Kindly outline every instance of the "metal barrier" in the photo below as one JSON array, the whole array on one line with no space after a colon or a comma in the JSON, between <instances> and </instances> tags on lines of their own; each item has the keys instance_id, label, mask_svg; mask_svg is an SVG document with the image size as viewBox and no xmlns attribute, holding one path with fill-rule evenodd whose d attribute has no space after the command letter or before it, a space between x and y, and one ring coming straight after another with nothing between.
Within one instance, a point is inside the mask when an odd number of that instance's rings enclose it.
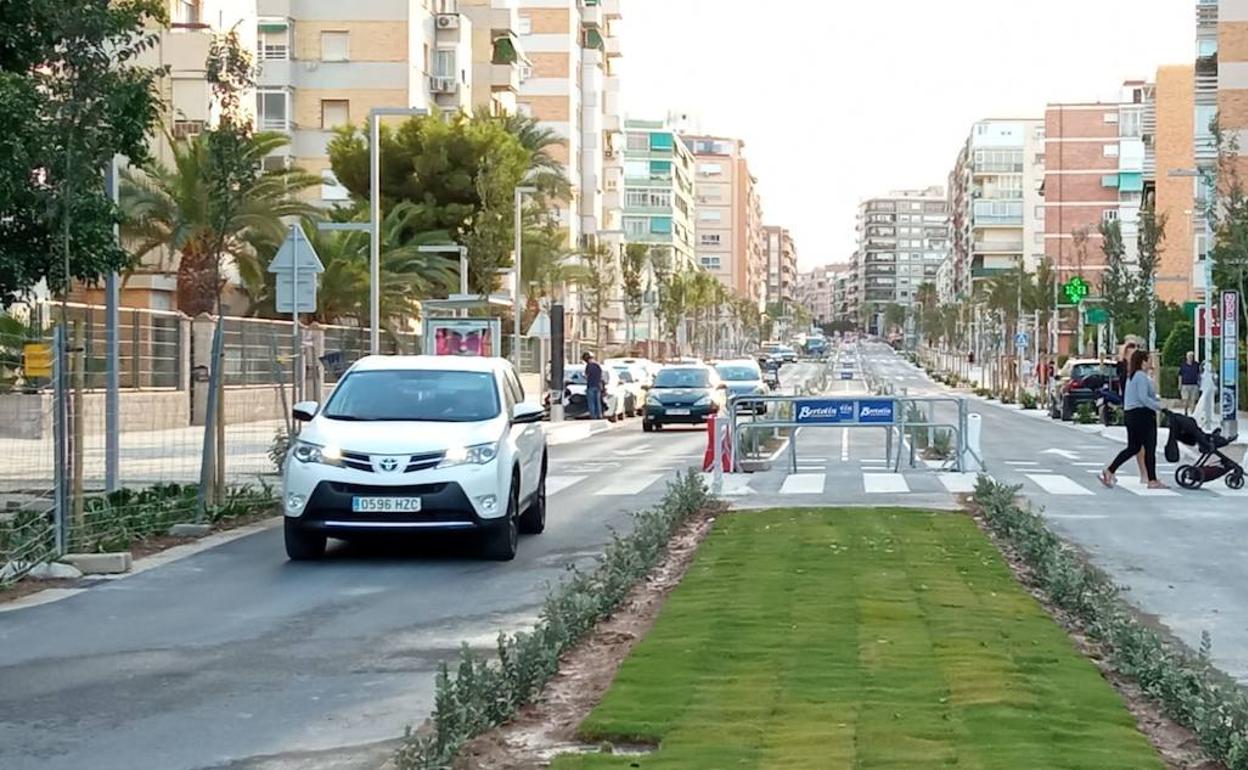
<instances>
[{"instance_id":1,"label":"metal barrier","mask_svg":"<svg viewBox=\"0 0 1248 770\"><path fill-rule=\"evenodd\" d=\"M967 401L961 397L943 396L918 397L900 396L815 397L796 395L753 395L730 397L727 408L732 439L733 469L740 468L742 439L745 431L763 429L788 429L790 463L793 473L798 469L798 430L805 428L846 428L877 429L885 431L886 462L896 470L900 470L902 446L907 443L905 437L910 431L910 466L915 467L913 431L918 429L931 430L951 430L956 440L952 469L962 473L967 459L972 459L980 470L986 468L978 449L970 446L967 442L969 414ZM934 406L941 404L954 405L957 410L957 422L911 421L909 407ZM764 420L752 419L746 422L739 422L738 406L740 402L776 404L768 409ZM898 451L894 457L893 448L894 438L898 444Z\"/></svg>"}]
</instances>

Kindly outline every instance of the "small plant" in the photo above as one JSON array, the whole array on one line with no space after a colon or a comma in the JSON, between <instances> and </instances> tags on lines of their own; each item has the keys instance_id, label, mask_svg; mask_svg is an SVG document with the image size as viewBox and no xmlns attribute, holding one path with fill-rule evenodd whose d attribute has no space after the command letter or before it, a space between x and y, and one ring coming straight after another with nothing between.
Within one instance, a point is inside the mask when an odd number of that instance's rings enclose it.
<instances>
[{"instance_id":1,"label":"small plant","mask_svg":"<svg viewBox=\"0 0 1248 770\"><path fill-rule=\"evenodd\" d=\"M999 395L999 401L1004 405L1009 405L1014 403L1013 394L1008 390L1002 390Z\"/></svg>"},{"instance_id":2,"label":"small plant","mask_svg":"<svg viewBox=\"0 0 1248 770\"><path fill-rule=\"evenodd\" d=\"M279 473L283 470L284 463L289 449L290 444L289 437L284 426L279 426L276 430L268 452L268 457Z\"/></svg>"},{"instance_id":3,"label":"small plant","mask_svg":"<svg viewBox=\"0 0 1248 770\"><path fill-rule=\"evenodd\" d=\"M936 429L932 435L930 445L927 450L926 454L930 459L945 460L949 459L953 456L952 435L951 431L944 429Z\"/></svg>"},{"instance_id":4,"label":"small plant","mask_svg":"<svg viewBox=\"0 0 1248 770\"><path fill-rule=\"evenodd\" d=\"M1027 391L1023 391L1020 395L1019 403L1022 409L1027 410L1035 410L1037 407L1037 400L1034 395Z\"/></svg>"},{"instance_id":5,"label":"small plant","mask_svg":"<svg viewBox=\"0 0 1248 770\"><path fill-rule=\"evenodd\" d=\"M1097 417L1091 403L1086 401L1079 404L1076 414L1076 422L1081 425L1091 425L1097 423Z\"/></svg>"}]
</instances>

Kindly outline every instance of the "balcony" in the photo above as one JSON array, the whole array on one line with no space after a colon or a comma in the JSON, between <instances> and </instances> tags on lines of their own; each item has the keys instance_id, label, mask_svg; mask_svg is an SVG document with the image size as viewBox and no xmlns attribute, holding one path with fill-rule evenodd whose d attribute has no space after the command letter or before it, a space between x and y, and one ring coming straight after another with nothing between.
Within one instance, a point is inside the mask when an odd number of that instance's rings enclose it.
<instances>
[{"instance_id":1,"label":"balcony","mask_svg":"<svg viewBox=\"0 0 1248 770\"><path fill-rule=\"evenodd\" d=\"M605 38L605 53L608 58L620 57L622 54L621 41L619 37L613 35Z\"/></svg>"},{"instance_id":2,"label":"balcony","mask_svg":"<svg viewBox=\"0 0 1248 770\"><path fill-rule=\"evenodd\" d=\"M974 242L973 247L974 252L982 254L1021 254L1024 250L1024 244L1023 239L984 240L978 240Z\"/></svg>"},{"instance_id":3,"label":"balcony","mask_svg":"<svg viewBox=\"0 0 1248 770\"><path fill-rule=\"evenodd\" d=\"M491 67L491 88L492 92L507 91L518 93L521 85L520 68L518 63L505 64L493 63Z\"/></svg>"},{"instance_id":4,"label":"balcony","mask_svg":"<svg viewBox=\"0 0 1248 770\"><path fill-rule=\"evenodd\" d=\"M620 0L600 0L599 5L602 11L604 18L609 19L617 19L622 18Z\"/></svg>"},{"instance_id":5,"label":"balcony","mask_svg":"<svg viewBox=\"0 0 1248 770\"><path fill-rule=\"evenodd\" d=\"M1021 227L1023 224L1023 217L1021 213L1017 214L985 214L975 213L973 219L973 227Z\"/></svg>"},{"instance_id":6,"label":"balcony","mask_svg":"<svg viewBox=\"0 0 1248 770\"><path fill-rule=\"evenodd\" d=\"M581 19L583 26L590 27L590 26L600 28L603 24L604 13L601 7L597 5L584 5L581 10Z\"/></svg>"}]
</instances>

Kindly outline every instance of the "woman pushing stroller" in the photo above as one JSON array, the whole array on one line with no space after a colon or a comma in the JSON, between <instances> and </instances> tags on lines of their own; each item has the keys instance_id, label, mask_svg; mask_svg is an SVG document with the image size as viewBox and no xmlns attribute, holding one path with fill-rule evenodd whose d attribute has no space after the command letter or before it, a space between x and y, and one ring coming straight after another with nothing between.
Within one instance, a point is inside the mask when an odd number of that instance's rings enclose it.
<instances>
[{"instance_id":1,"label":"woman pushing stroller","mask_svg":"<svg viewBox=\"0 0 1248 770\"><path fill-rule=\"evenodd\" d=\"M1128 445L1100 475L1100 481L1107 487L1113 487L1116 482L1116 473L1119 467L1143 451L1148 489L1167 489L1166 485L1158 481L1156 471L1157 421L1162 405L1148 373L1151 365L1148 353L1141 350L1135 350L1129 359L1128 376L1123 395L1124 419L1128 437Z\"/></svg>"}]
</instances>

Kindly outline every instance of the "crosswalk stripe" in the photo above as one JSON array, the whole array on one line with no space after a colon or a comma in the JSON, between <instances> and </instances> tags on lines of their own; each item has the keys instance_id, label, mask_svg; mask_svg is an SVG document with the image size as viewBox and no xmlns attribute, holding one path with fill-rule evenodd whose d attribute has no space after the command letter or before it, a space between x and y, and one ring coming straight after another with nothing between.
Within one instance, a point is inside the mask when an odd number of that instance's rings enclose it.
<instances>
[{"instance_id":1,"label":"crosswalk stripe","mask_svg":"<svg viewBox=\"0 0 1248 770\"><path fill-rule=\"evenodd\" d=\"M553 496L581 481L588 477L584 475L547 475L546 482L546 492L548 496Z\"/></svg>"},{"instance_id":2,"label":"crosswalk stripe","mask_svg":"<svg viewBox=\"0 0 1248 770\"><path fill-rule=\"evenodd\" d=\"M1117 485L1135 495L1153 497L1171 497L1178 496L1178 493L1170 489L1159 489L1157 490L1149 489L1146 484L1141 484L1140 480L1127 476L1129 477L1119 477Z\"/></svg>"},{"instance_id":3,"label":"crosswalk stripe","mask_svg":"<svg viewBox=\"0 0 1248 770\"><path fill-rule=\"evenodd\" d=\"M805 474L791 474L786 477L780 490L780 494L823 494L826 474L820 473Z\"/></svg>"},{"instance_id":4,"label":"crosswalk stripe","mask_svg":"<svg viewBox=\"0 0 1248 770\"><path fill-rule=\"evenodd\" d=\"M903 474L896 473L863 473L864 490L867 494L908 493L910 490Z\"/></svg>"},{"instance_id":5,"label":"crosswalk stripe","mask_svg":"<svg viewBox=\"0 0 1248 770\"><path fill-rule=\"evenodd\" d=\"M1027 478L1039 486L1047 493L1062 496L1090 496L1094 493L1078 484L1068 477L1055 474L1026 474Z\"/></svg>"},{"instance_id":6,"label":"crosswalk stripe","mask_svg":"<svg viewBox=\"0 0 1248 770\"><path fill-rule=\"evenodd\" d=\"M595 496L622 496L639 494L661 478L661 474L641 474L630 478L625 478L605 486L595 492Z\"/></svg>"},{"instance_id":7,"label":"crosswalk stripe","mask_svg":"<svg viewBox=\"0 0 1248 770\"><path fill-rule=\"evenodd\" d=\"M974 473L940 473L938 478L947 491L953 494L962 494L969 493L974 491L978 475Z\"/></svg>"}]
</instances>

